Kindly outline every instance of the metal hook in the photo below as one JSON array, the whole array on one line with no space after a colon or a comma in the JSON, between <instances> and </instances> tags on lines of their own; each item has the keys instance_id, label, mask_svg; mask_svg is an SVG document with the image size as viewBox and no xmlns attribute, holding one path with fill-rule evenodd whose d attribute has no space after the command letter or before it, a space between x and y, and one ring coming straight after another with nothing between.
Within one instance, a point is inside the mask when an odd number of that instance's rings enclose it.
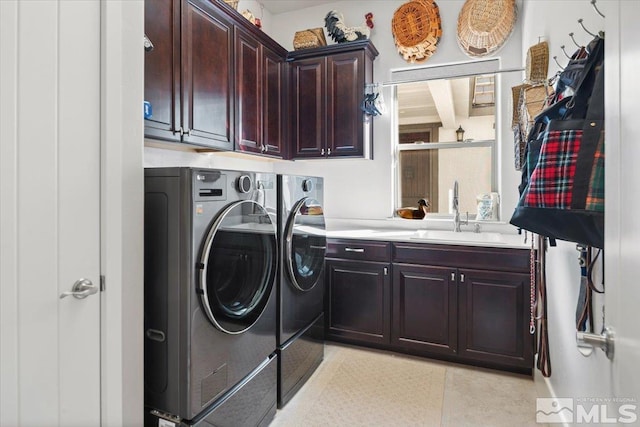
<instances>
[{"instance_id":1,"label":"metal hook","mask_svg":"<svg viewBox=\"0 0 640 427\"><path fill-rule=\"evenodd\" d=\"M600 11L596 5L597 0L591 0L591 4L597 13L603 18L605 18L605 15Z\"/></svg>"},{"instance_id":2,"label":"metal hook","mask_svg":"<svg viewBox=\"0 0 640 427\"><path fill-rule=\"evenodd\" d=\"M564 71L564 67L562 67L559 63L557 59L557 56L553 56L553 58L556 63L560 69Z\"/></svg>"},{"instance_id":3,"label":"metal hook","mask_svg":"<svg viewBox=\"0 0 640 427\"><path fill-rule=\"evenodd\" d=\"M567 53L565 49L565 45L562 45L561 48L563 52L568 59L571 59L571 56L567 54Z\"/></svg>"},{"instance_id":4,"label":"metal hook","mask_svg":"<svg viewBox=\"0 0 640 427\"><path fill-rule=\"evenodd\" d=\"M580 24L584 31L591 35L592 37L596 37L596 34L595 34L591 32L585 27L583 23L583 19L581 18L579 19L578 20L579 25Z\"/></svg>"},{"instance_id":5,"label":"metal hook","mask_svg":"<svg viewBox=\"0 0 640 427\"><path fill-rule=\"evenodd\" d=\"M569 34L569 35L572 40L577 47L579 48L583 47L581 45L577 43L574 37L574 33L572 32L570 33Z\"/></svg>"}]
</instances>

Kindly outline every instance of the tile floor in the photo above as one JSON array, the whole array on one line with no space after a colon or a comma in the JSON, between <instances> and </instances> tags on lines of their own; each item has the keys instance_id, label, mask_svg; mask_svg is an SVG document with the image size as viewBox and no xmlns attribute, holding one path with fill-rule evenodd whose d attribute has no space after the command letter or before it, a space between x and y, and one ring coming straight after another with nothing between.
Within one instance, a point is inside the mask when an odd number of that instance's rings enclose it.
<instances>
[{"instance_id":1,"label":"tile floor","mask_svg":"<svg viewBox=\"0 0 640 427\"><path fill-rule=\"evenodd\" d=\"M534 383L530 377L416 357L331 343L326 345L324 361L305 385L283 409L278 411L270 427L355 426L507 426L542 426L535 423L535 403L536 393Z\"/></svg>"}]
</instances>

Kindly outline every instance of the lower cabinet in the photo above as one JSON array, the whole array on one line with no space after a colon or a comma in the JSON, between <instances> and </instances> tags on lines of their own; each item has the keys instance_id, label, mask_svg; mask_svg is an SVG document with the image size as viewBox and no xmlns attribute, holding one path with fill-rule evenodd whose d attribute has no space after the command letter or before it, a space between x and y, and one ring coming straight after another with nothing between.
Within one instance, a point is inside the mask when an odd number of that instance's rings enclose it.
<instances>
[{"instance_id":1,"label":"lower cabinet","mask_svg":"<svg viewBox=\"0 0 640 427\"><path fill-rule=\"evenodd\" d=\"M457 350L458 323L457 316L458 297L454 269L443 267L397 264L393 264L392 329L392 339L393 345L401 348L453 355Z\"/></svg>"},{"instance_id":2,"label":"lower cabinet","mask_svg":"<svg viewBox=\"0 0 640 427\"><path fill-rule=\"evenodd\" d=\"M381 242L350 241L346 239L328 239L327 244L327 338L340 341L379 347L391 350L528 373L533 369L533 337L529 332L530 298L529 254L528 250Z\"/></svg>"},{"instance_id":3,"label":"lower cabinet","mask_svg":"<svg viewBox=\"0 0 640 427\"><path fill-rule=\"evenodd\" d=\"M533 338L529 331L530 303L530 274L460 269L458 275L459 285L459 320L460 324L459 347L459 356L475 361L497 363L516 367L529 368L533 362Z\"/></svg>"},{"instance_id":4,"label":"lower cabinet","mask_svg":"<svg viewBox=\"0 0 640 427\"><path fill-rule=\"evenodd\" d=\"M332 260L327 260L326 264L327 272L327 294L328 304L327 311L328 335L334 338L345 339L355 342L378 344L388 344L390 340L390 324L389 320L390 310L390 264L379 262Z\"/></svg>"}]
</instances>

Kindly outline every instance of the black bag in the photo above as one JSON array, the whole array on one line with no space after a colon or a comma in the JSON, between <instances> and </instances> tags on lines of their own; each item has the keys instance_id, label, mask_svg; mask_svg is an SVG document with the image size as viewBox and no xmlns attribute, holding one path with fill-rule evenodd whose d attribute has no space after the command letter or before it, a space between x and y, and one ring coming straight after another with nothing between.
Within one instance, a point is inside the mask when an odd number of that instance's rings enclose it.
<instances>
[{"instance_id":1,"label":"black bag","mask_svg":"<svg viewBox=\"0 0 640 427\"><path fill-rule=\"evenodd\" d=\"M520 186L521 196L510 223L519 227L549 238L571 241L600 248L604 245L604 40L598 37L589 45L593 48L584 67L584 72L573 96L560 100L536 117L536 123L527 142L527 163Z\"/></svg>"}]
</instances>

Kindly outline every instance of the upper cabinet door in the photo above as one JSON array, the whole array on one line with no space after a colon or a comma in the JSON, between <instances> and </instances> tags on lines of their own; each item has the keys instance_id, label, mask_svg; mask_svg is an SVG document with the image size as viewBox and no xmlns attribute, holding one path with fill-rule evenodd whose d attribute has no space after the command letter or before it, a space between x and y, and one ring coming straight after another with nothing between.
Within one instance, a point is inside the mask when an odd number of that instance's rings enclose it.
<instances>
[{"instance_id":1,"label":"upper cabinet door","mask_svg":"<svg viewBox=\"0 0 640 427\"><path fill-rule=\"evenodd\" d=\"M233 111L233 26L215 6L206 0L188 0L183 3L182 58L182 74L183 80L182 103L184 142L228 150L233 150Z\"/></svg>"},{"instance_id":2,"label":"upper cabinet door","mask_svg":"<svg viewBox=\"0 0 640 427\"><path fill-rule=\"evenodd\" d=\"M236 93L236 135L237 141L236 150L260 153L264 152L262 141L262 120L261 116L262 108L262 84L261 59L262 47L256 38L238 28L236 29L235 44L236 66L235 64Z\"/></svg>"},{"instance_id":3,"label":"upper cabinet door","mask_svg":"<svg viewBox=\"0 0 640 427\"><path fill-rule=\"evenodd\" d=\"M363 128L364 114L361 109L361 103L364 97L365 73L364 69L365 55L364 51L357 51L328 56L327 73L327 153L328 157L339 156L363 156Z\"/></svg>"},{"instance_id":4,"label":"upper cabinet door","mask_svg":"<svg viewBox=\"0 0 640 427\"><path fill-rule=\"evenodd\" d=\"M263 139L262 141L266 154L277 156L282 156L282 150L284 122L284 106L285 92L284 58L270 49L263 47L263 109L262 113L263 127Z\"/></svg>"},{"instance_id":5,"label":"upper cabinet door","mask_svg":"<svg viewBox=\"0 0 640 427\"><path fill-rule=\"evenodd\" d=\"M292 133L291 138L293 145L293 157L321 157L325 155L326 135L326 101L325 97L326 85L326 57L296 60L291 64L292 113Z\"/></svg>"},{"instance_id":6,"label":"upper cabinet door","mask_svg":"<svg viewBox=\"0 0 640 427\"><path fill-rule=\"evenodd\" d=\"M175 141L180 141L180 78L180 3L169 0L145 1L145 33L154 45L153 51L145 52L145 67L144 100L151 104L151 117L145 120L145 136L149 137Z\"/></svg>"}]
</instances>

